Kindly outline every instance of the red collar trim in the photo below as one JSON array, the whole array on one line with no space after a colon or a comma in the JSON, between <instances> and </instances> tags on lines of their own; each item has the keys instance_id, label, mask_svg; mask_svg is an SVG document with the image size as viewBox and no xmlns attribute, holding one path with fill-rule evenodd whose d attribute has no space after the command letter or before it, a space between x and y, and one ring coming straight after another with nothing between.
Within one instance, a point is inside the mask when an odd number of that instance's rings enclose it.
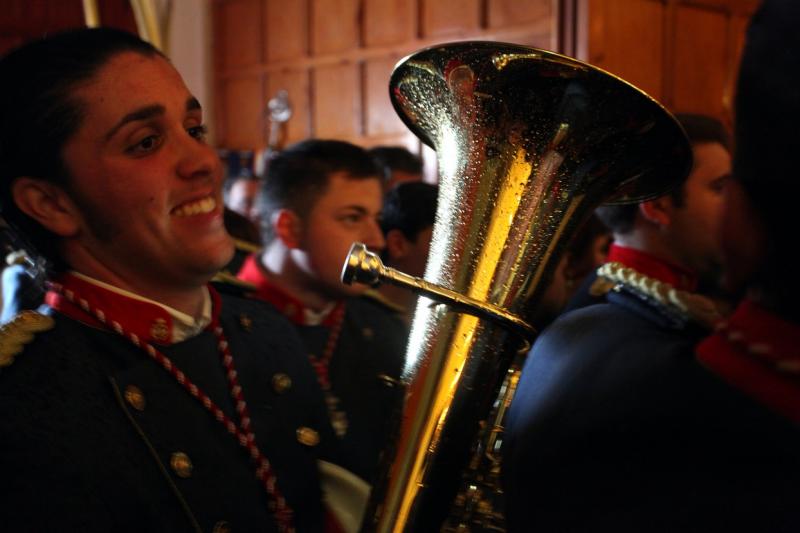
<instances>
[{"instance_id":1,"label":"red collar trim","mask_svg":"<svg viewBox=\"0 0 800 533\"><path fill-rule=\"evenodd\" d=\"M722 327L716 333L699 344L696 350L699 361L726 381L765 405L800 424L800 329L800 325L785 321L761 308L749 300L745 300Z\"/></svg>"},{"instance_id":2,"label":"red collar trim","mask_svg":"<svg viewBox=\"0 0 800 533\"><path fill-rule=\"evenodd\" d=\"M611 244L606 262L618 262L644 275L658 280L667 283L677 289L692 292L697 289L697 277L692 272L642 251L627 247Z\"/></svg>"},{"instance_id":3,"label":"red collar trim","mask_svg":"<svg viewBox=\"0 0 800 533\"><path fill-rule=\"evenodd\" d=\"M255 297L270 303L296 325L308 325L306 309L305 304L274 283L267 275L258 260L259 254L251 254L245 260L237 276L240 279L256 286ZM340 302L325 318L321 324L327 327L331 327L335 320L335 311L342 303Z\"/></svg>"},{"instance_id":4,"label":"red collar trim","mask_svg":"<svg viewBox=\"0 0 800 533\"><path fill-rule=\"evenodd\" d=\"M158 305L125 296L88 282L68 273L56 277L53 282L61 287L63 291L72 291L80 298L87 300L93 308L98 309L120 321L126 331L135 335L147 342L163 345L172 344L174 320L167 310ZM105 329L107 327L86 310L68 301L66 297L53 290L48 290L45 296L45 303L62 314L91 326ZM221 307L221 298L212 286L208 285L212 303L212 325L218 324Z\"/></svg>"}]
</instances>

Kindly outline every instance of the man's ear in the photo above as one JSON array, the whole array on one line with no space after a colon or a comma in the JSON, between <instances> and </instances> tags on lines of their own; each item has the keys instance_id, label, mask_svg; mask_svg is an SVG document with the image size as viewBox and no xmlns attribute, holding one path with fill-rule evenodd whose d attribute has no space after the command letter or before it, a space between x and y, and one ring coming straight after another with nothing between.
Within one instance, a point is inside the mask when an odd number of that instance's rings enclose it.
<instances>
[{"instance_id":1,"label":"man's ear","mask_svg":"<svg viewBox=\"0 0 800 533\"><path fill-rule=\"evenodd\" d=\"M673 204L672 199L668 194L655 199L640 203L639 210L644 219L659 227L666 227L671 225Z\"/></svg>"},{"instance_id":2,"label":"man's ear","mask_svg":"<svg viewBox=\"0 0 800 533\"><path fill-rule=\"evenodd\" d=\"M394 260L402 258L407 255L409 247L409 242L401 231L396 229L393 229L388 231L385 236L386 248L386 252L389 258Z\"/></svg>"},{"instance_id":3,"label":"man's ear","mask_svg":"<svg viewBox=\"0 0 800 533\"><path fill-rule=\"evenodd\" d=\"M50 231L62 237L70 237L75 235L80 231L81 221L80 211L72 200L61 186L42 179L23 176L15 179L11 186L11 193L15 203L20 210Z\"/></svg>"},{"instance_id":4,"label":"man's ear","mask_svg":"<svg viewBox=\"0 0 800 533\"><path fill-rule=\"evenodd\" d=\"M302 221L297 213L290 209L281 209L272 215L272 223L276 237L289 249L295 249L301 247L302 237Z\"/></svg>"}]
</instances>

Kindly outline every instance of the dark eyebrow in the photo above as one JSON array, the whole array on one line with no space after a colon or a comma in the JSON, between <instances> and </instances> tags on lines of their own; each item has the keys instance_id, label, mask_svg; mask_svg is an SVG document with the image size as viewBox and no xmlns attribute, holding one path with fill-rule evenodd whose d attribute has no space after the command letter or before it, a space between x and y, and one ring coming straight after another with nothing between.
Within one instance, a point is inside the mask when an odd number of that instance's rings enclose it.
<instances>
[{"instance_id":1,"label":"dark eyebrow","mask_svg":"<svg viewBox=\"0 0 800 533\"><path fill-rule=\"evenodd\" d=\"M105 136L106 140L111 139L118 130L128 123L136 121L146 120L155 116L163 115L165 112L165 107L156 103L155 105L147 106L132 112L124 116ZM191 96L187 99L186 106L186 111L202 110L202 107L197 98Z\"/></svg>"},{"instance_id":2,"label":"dark eyebrow","mask_svg":"<svg viewBox=\"0 0 800 533\"><path fill-rule=\"evenodd\" d=\"M110 140L115 135L117 131L125 125L131 122L145 120L165 113L165 107L157 104L155 105L147 106L132 112L124 116L105 136L106 141Z\"/></svg>"}]
</instances>

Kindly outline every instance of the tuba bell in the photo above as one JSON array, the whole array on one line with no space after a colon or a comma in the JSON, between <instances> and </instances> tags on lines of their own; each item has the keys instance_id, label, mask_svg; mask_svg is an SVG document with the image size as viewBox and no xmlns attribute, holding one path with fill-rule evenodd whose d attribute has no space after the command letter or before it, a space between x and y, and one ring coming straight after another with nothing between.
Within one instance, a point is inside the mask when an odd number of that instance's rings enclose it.
<instances>
[{"instance_id":1,"label":"tuba bell","mask_svg":"<svg viewBox=\"0 0 800 533\"><path fill-rule=\"evenodd\" d=\"M658 102L619 78L574 59L530 47L493 42L466 42L434 46L399 61L390 79L390 98L401 119L421 140L436 150L440 174L438 207L424 281L384 267L375 256L356 244L343 269L343 281L376 284L383 281L405 286L423 294L418 303L412 325L403 376L406 394L395 447L384 454L384 470L372 493L361 530L385 532L428 532L440 530L449 513L479 430L489 414L514 355L526 351L535 336L534 317L539 303L560 257L574 231L599 204L637 202L660 195L684 180L691 167L691 147L680 125Z\"/></svg>"}]
</instances>

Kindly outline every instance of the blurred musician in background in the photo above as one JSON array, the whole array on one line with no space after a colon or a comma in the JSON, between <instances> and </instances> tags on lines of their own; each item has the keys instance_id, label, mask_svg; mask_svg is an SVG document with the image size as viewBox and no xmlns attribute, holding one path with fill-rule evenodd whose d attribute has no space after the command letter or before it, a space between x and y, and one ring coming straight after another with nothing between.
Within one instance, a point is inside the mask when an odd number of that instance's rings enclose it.
<instances>
[{"instance_id":1,"label":"blurred musician in background","mask_svg":"<svg viewBox=\"0 0 800 533\"><path fill-rule=\"evenodd\" d=\"M800 380L800 317L792 245L798 226L794 209L800 190L795 176L798 138L794 133L800 115L797 64L800 53L800 37L795 26L800 17L800 4L790 0L766 0L751 22L742 63L737 93L733 178L726 186L721 236L729 287L746 286L749 294L728 321L717 323L717 332L696 346L692 338L673 334L674 325L686 320L692 302L673 292L666 299L686 303L682 313L659 300L658 294L637 294L623 286L608 297L611 303L590 307L568 314L538 339L528 361L509 418L510 440L505 459L510 531L795 531L800 523L796 496L800 481ZM612 297L625 304L614 308Z\"/></svg>"},{"instance_id":2,"label":"blurred musician in background","mask_svg":"<svg viewBox=\"0 0 800 533\"><path fill-rule=\"evenodd\" d=\"M398 184L387 192L384 198L381 226L386 244L382 257L385 265L416 277L423 277L429 251L436 212L438 190L437 186L421 182L404 182ZM366 295L376 297L401 317L406 323L410 323L415 307L416 295L408 289L385 283L370 291Z\"/></svg>"},{"instance_id":3,"label":"blurred musician in background","mask_svg":"<svg viewBox=\"0 0 800 533\"><path fill-rule=\"evenodd\" d=\"M718 286L722 251L718 237L723 205L723 188L730 175L731 163L728 135L720 121L707 116L692 114L676 114L692 145L694 162L692 171L684 183L675 191L656 199L636 204L599 207L596 215L613 231L613 241L605 262L615 263L681 291L705 292ZM596 274L588 278L572 298L566 311L605 301L606 294L615 284Z\"/></svg>"},{"instance_id":4,"label":"blurred musician in background","mask_svg":"<svg viewBox=\"0 0 800 533\"><path fill-rule=\"evenodd\" d=\"M397 384L403 362L407 336L403 322L374 299L361 297L368 287L362 285L346 286L340 280L341 270L353 242L362 242L375 251L382 250L385 244L379 221L382 205L381 173L364 149L343 141L327 140L307 140L289 147L271 160L263 191L266 222L262 230L266 238L263 251L249 256L237 277L256 286L255 296L271 303L295 324L305 343L308 357L317 372L318 381L325 395L331 424L339 438L341 455L337 463L369 482L375 476L379 455L388 442L391 416L401 393Z\"/></svg>"}]
</instances>

